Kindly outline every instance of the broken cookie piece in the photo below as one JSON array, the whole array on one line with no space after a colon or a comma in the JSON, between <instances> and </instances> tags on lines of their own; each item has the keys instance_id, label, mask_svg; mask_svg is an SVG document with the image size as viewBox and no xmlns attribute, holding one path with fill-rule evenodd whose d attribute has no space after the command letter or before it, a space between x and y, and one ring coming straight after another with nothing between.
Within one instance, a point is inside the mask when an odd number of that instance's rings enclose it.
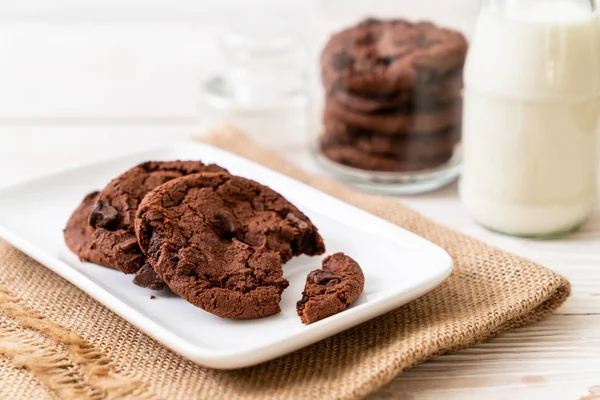
<instances>
[{"instance_id":1,"label":"broken cookie piece","mask_svg":"<svg viewBox=\"0 0 600 400\"><path fill-rule=\"evenodd\" d=\"M336 253L325 258L322 264L322 269L314 270L308 274L301 300L297 302L296 310L303 324L309 324L333 315L345 310L358 298L364 287L364 275L358 264L351 258L343 253Z\"/></svg>"}]
</instances>

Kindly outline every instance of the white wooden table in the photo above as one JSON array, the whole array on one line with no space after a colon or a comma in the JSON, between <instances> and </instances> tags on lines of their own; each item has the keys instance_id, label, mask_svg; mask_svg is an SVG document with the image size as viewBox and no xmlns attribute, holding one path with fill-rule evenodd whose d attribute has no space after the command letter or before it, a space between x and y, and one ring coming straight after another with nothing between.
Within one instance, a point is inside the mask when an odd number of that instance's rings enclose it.
<instances>
[{"instance_id":1,"label":"white wooden table","mask_svg":"<svg viewBox=\"0 0 600 400\"><path fill-rule=\"evenodd\" d=\"M0 186L55 169L186 138L195 132L196 90L199 79L209 70L204 61L212 43L195 23L187 21L139 23L134 30L130 24L97 22L81 25L73 35L73 19L51 24L27 16L25 22L0 22ZM537 241L512 238L488 232L473 223L460 203L454 185L434 193L400 199L432 219L498 247L531 259L566 276L573 283L573 294L566 304L553 316L535 325L513 331L470 349L441 357L407 371L370 398L375 399L600 399L600 371L600 211L576 233L557 240ZM320 173L305 149L282 153L309 171ZM174 41L180 46L176 49L171 48Z\"/></svg>"}]
</instances>

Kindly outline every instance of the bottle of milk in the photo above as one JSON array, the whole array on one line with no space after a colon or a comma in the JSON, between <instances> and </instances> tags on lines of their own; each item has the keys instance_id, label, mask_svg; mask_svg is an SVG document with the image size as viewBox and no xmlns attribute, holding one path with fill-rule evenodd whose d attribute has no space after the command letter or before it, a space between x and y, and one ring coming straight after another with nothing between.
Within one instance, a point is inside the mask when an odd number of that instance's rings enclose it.
<instances>
[{"instance_id":1,"label":"bottle of milk","mask_svg":"<svg viewBox=\"0 0 600 400\"><path fill-rule=\"evenodd\" d=\"M592 212L596 198L598 159L598 126L600 106L600 20L594 1L558 0L509 0L486 2L480 15L465 66L465 80L463 130L464 161L460 189L461 198L476 221L489 229L518 236L533 237L555 236L576 229Z\"/></svg>"}]
</instances>

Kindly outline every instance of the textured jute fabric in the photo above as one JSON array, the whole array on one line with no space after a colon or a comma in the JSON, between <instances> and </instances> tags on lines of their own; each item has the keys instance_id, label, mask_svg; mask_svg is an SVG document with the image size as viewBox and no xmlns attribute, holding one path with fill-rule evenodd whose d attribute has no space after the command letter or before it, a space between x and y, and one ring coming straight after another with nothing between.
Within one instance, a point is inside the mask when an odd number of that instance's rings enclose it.
<instances>
[{"instance_id":1,"label":"textured jute fabric","mask_svg":"<svg viewBox=\"0 0 600 400\"><path fill-rule=\"evenodd\" d=\"M562 277L529 261L490 247L478 241L435 224L392 199L357 193L334 181L307 175L271 153L258 148L233 129L225 129L204 139L209 143L237 153L309 184L321 190L401 226L438 244L450 253L455 263L454 273L434 291L398 309L343 333L291 354L255 367L232 371L220 371L200 367L165 348L102 306L77 288L4 242L0 242L0 399L156 398L169 399L346 399L359 398L377 389L403 370L434 356L466 347L507 330L537 321L551 313L566 299L570 290L569 283ZM388 268L412 268L391 263Z\"/></svg>"}]
</instances>

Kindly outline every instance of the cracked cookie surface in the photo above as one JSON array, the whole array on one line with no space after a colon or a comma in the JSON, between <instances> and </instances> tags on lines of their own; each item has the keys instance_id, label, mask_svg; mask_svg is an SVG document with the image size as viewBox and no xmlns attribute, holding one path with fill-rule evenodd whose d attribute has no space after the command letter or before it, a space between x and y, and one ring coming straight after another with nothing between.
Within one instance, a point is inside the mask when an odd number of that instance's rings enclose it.
<instances>
[{"instance_id":1,"label":"cracked cookie surface","mask_svg":"<svg viewBox=\"0 0 600 400\"><path fill-rule=\"evenodd\" d=\"M139 244L155 271L166 283L172 291L196 306L220 317L242 319L259 318L278 313L282 291L289 285L283 277L282 265L295 255L305 254L310 255L322 254L325 250L323 242L316 228L304 214L279 194L267 187L247 179L222 173L200 173L179 178L164 184L147 195L138 209L135 226Z\"/></svg>"},{"instance_id":2,"label":"cracked cookie surface","mask_svg":"<svg viewBox=\"0 0 600 400\"><path fill-rule=\"evenodd\" d=\"M103 262L100 264L118 269L126 273L136 273L146 263L146 259L140 249L135 236L134 225L135 214L142 199L148 192L168 181L183 176L204 171L217 172L227 172L222 168L214 164L206 165L198 161L150 161L138 165L130 169L111 181L99 194L91 210L89 217L92 239L90 250L93 254L97 254ZM142 284L148 280L138 280L136 284Z\"/></svg>"},{"instance_id":3,"label":"cracked cookie surface","mask_svg":"<svg viewBox=\"0 0 600 400\"><path fill-rule=\"evenodd\" d=\"M358 264L351 258L343 253L336 253L325 258L322 264L322 269L314 270L308 274L301 300L297 302L297 312L303 324L309 324L336 314L345 310L358 298L364 287L364 275Z\"/></svg>"},{"instance_id":4,"label":"cracked cookie surface","mask_svg":"<svg viewBox=\"0 0 600 400\"><path fill-rule=\"evenodd\" d=\"M417 92L424 97L438 99L448 95L447 80L458 79L459 83L467 49L467 42L464 36L458 31L437 26L429 22L412 22L400 19L381 20L370 18L333 35L325 46L321 55L322 82L326 88L340 87L351 93L370 93L376 96L396 94L400 91L408 91Z\"/></svg>"}]
</instances>

